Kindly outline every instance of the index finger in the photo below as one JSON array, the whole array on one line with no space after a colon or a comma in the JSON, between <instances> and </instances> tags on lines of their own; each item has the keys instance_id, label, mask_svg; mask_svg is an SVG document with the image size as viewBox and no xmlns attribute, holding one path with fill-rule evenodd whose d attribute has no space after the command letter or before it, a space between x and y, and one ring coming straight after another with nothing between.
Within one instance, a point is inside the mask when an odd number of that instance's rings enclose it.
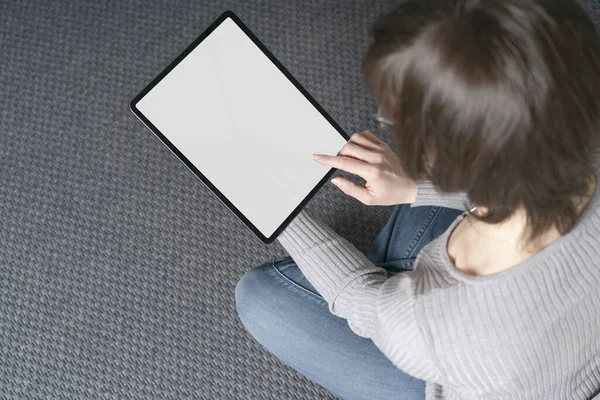
<instances>
[{"instance_id":1,"label":"index finger","mask_svg":"<svg viewBox=\"0 0 600 400\"><path fill-rule=\"evenodd\" d=\"M340 169L353 174L360 176L365 180L369 174L372 167L369 163L351 157L345 156L333 156L329 155L319 154L320 158L317 162L325 164L334 168Z\"/></svg>"}]
</instances>

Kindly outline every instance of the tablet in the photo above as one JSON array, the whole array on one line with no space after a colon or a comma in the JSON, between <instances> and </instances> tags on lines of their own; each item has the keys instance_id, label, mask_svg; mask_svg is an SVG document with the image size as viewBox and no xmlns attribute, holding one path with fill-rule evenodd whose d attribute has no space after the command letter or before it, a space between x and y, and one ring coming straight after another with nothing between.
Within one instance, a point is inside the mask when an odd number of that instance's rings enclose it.
<instances>
[{"instance_id":1,"label":"tablet","mask_svg":"<svg viewBox=\"0 0 600 400\"><path fill-rule=\"evenodd\" d=\"M319 164L311 158L313 153L336 155L350 138L232 11L226 11L221 15L130 102L130 109L212 192L227 207L264 243L271 243L331 176L336 169Z\"/></svg>"}]
</instances>

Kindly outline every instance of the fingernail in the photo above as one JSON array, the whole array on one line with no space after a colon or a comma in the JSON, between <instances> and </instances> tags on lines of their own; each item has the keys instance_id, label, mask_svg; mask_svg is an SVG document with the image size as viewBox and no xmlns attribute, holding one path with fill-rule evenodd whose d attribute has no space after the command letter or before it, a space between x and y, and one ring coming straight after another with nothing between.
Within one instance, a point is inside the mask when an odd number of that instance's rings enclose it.
<instances>
[{"instance_id":1,"label":"fingernail","mask_svg":"<svg viewBox=\"0 0 600 400\"><path fill-rule=\"evenodd\" d=\"M339 186L339 181L335 179L332 179L331 182L332 183L337 186Z\"/></svg>"},{"instance_id":2,"label":"fingernail","mask_svg":"<svg viewBox=\"0 0 600 400\"><path fill-rule=\"evenodd\" d=\"M313 154L313 159L316 160L320 159L321 157L321 155L317 154Z\"/></svg>"}]
</instances>

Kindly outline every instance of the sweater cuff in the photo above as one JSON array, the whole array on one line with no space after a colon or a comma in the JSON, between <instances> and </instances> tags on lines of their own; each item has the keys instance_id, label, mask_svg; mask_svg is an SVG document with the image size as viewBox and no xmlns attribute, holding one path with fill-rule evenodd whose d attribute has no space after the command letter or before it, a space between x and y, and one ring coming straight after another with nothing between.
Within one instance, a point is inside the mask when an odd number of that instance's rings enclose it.
<instances>
[{"instance_id":1,"label":"sweater cuff","mask_svg":"<svg viewBox=\"0 0 600 400\"><path fill-rule=\"evenodd\" d=\"M465 192L452 193L440 192L429 180L419 180L417 183L417 188L416 199L411 205L411 207L427 206L437 206L456 209L462 211L468 211L470 202Z\"/></svg>"}]
</instances>

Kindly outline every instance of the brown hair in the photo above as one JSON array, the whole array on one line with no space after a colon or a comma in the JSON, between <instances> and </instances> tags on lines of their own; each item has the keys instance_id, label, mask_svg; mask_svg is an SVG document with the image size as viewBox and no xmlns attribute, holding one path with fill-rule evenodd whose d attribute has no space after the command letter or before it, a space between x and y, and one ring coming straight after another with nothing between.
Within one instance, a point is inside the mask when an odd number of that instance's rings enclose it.
<instances>
[{"instance_id":1,"label":"brown hair","mask_svg":"<svg viewBox=\"0 0 600 400\"><path fill-rule=\"evenodd\" d=\"M465 192L472 203L486 206L490 212L479 220L489 223L503 222L520 205L524 207L530 228L528 241L533 241L555 224L561 234L567 233L577 221L577 210L571 196L586 196L590 182L596 178L593 154L599 149L600 121L600 38L591 20L574 0L409 0L378 20L370 29L373 40L362 65L366 85L394 123L392 128L396 151L407 176L414 180L428 179L442 192ZM427 160L433 161L430 169Z\"/></svg>"}]
</instances>

